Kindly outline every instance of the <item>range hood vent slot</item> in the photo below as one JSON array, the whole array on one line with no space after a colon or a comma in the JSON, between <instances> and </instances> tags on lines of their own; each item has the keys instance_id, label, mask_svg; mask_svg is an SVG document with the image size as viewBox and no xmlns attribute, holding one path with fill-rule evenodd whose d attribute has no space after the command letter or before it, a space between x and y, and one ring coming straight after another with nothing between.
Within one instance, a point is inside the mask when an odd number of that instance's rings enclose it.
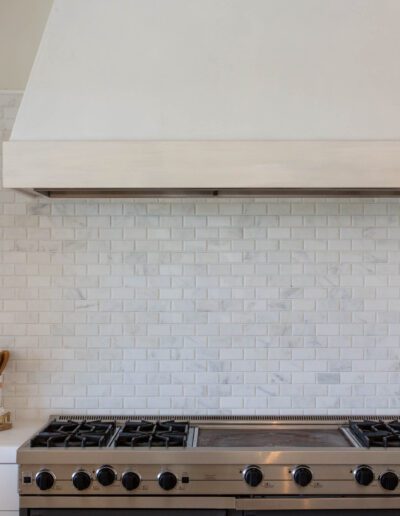
<instances>
[{"instance_id":1,"label":"range hood vent slot","mask_svg":"<svg viewBox=\"0 0 400 516\"><path fill-rule=\"evenodd\" d=\"M157 198L169 198L192 197L196 198L225 197L231 198L258 197L331 197L400 197L400 189L299 189L281 188L279 189L223 189L219 190L211 189L137 189L102 189L84 189L80 190L70 189L48 190L38 189L34 191L41 195L51 198Z\"/></svg>"}]
</instances>

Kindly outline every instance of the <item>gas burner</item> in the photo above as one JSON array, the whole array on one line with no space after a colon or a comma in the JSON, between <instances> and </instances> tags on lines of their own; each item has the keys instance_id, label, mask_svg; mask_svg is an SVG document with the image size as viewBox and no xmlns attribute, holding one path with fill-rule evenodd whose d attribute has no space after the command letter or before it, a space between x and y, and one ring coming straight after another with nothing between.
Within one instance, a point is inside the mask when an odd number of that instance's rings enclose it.
<instances>
[{"instance_id":1,"label":"gas burner","mask_svg":"<svg viewBox=\"0 0 400 516\"><path fill-rule=\"evenodd\" d=\"M180 421L171 420L169 421L158 421L154 423L147 421L127 421L118 435L114 445L117 447L183 447L187 446L189 433L189 423Z\"/></svg>"},{"instance_id":2,"label":"gas burner","mask_svg":"<svg viewBox=\"0 0 400 516\"><path fill-rule=\"evenodd\" d=\"M351 431L358 439L362 445L368 448L373 447L400 447L400 420L394 420L389 422L379 421L371 421L365 420L361 422L349 420L349 426Z\"/></svg>"},{"instance_id":3,"label":"gas burner","mask_svg":"<svg viewBox=\"0 0 400 516\"><path fill-rule=\"evenodd\" d=\"M57 420L53 420L49 425L31 439L30 444L31 447L45 447L49 448L54 447L99 447L106 446L110 441L115 431L116 427L115 422L108 422L100 420L90 421L85 420L81 422L71 420L66 422Z\"/></svg>"}]
</instances>

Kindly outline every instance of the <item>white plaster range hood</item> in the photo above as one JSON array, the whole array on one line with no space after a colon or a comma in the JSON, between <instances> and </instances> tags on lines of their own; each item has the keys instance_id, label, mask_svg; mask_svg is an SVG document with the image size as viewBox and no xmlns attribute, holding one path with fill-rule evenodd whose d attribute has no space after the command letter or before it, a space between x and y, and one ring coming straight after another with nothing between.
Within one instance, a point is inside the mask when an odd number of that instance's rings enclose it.
<instances>
[{"instance_id":1,"label":"white plaster range hood","mask_svg":"<svg viewBox=\"0 0 400 516\"><path fill-rule=\"evenodd\" d=\"M339 194L394 195L400 192L400 73L398 63L400 4L397 0L142 0L55 0L11 137L4 145L3 181L4 187L35 190L50 196L221 194Z\"/></svg>"}]
</instances>

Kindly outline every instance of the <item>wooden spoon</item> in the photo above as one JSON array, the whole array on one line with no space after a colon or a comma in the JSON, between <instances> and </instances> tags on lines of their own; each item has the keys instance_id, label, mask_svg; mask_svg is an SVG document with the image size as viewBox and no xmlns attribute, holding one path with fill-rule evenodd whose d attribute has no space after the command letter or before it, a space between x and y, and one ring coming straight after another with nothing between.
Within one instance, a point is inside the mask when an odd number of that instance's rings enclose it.
<instances>
[{"instance_id":1,"label":"wooden spoon","mask_svg":"<svg viewBox=\"0 0 400 516\"><path fill-rule=\"evenodd\" d=\"M7 364L10 356L10 352L6 350L4 351L3 352L3 358L0 365L0 375L1 375L6 367Z\"/></svg>"},{"instance_id":2,"label":"wooden spoon","mask_svg":"<svg viewBox=\"0 0 400 516\"><path fill-rule=\"evenodd\" d=\"M2 365L4 361L5 355L4 356L4 351L0 351L0 372L2 369Z\"/></svg>"}]
</instances>

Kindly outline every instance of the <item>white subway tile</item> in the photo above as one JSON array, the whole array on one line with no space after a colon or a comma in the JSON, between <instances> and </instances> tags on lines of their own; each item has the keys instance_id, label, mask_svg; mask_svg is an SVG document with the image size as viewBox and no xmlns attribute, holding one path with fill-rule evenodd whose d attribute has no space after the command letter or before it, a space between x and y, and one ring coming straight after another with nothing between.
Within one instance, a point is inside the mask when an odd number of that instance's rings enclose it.
<instances>
[{"instance_id":1,"label":"white subway tile","mask_svg":"<svg viewBox=\"0 0 400 516\"><path fill-rule=\"evenodd\" d=\"M32 199L12 191L0 190L0 346L13 350L6 376L5 402L18 418L56 413L141 413L287 414L350 414L394 412L400 407L400 344L400 248L399 239L400 201L396 199L343 199L293 198L65 200ZM17 93L0 93L0 134L8 134L21 97Z\"/></svg>"}]
</instances>

